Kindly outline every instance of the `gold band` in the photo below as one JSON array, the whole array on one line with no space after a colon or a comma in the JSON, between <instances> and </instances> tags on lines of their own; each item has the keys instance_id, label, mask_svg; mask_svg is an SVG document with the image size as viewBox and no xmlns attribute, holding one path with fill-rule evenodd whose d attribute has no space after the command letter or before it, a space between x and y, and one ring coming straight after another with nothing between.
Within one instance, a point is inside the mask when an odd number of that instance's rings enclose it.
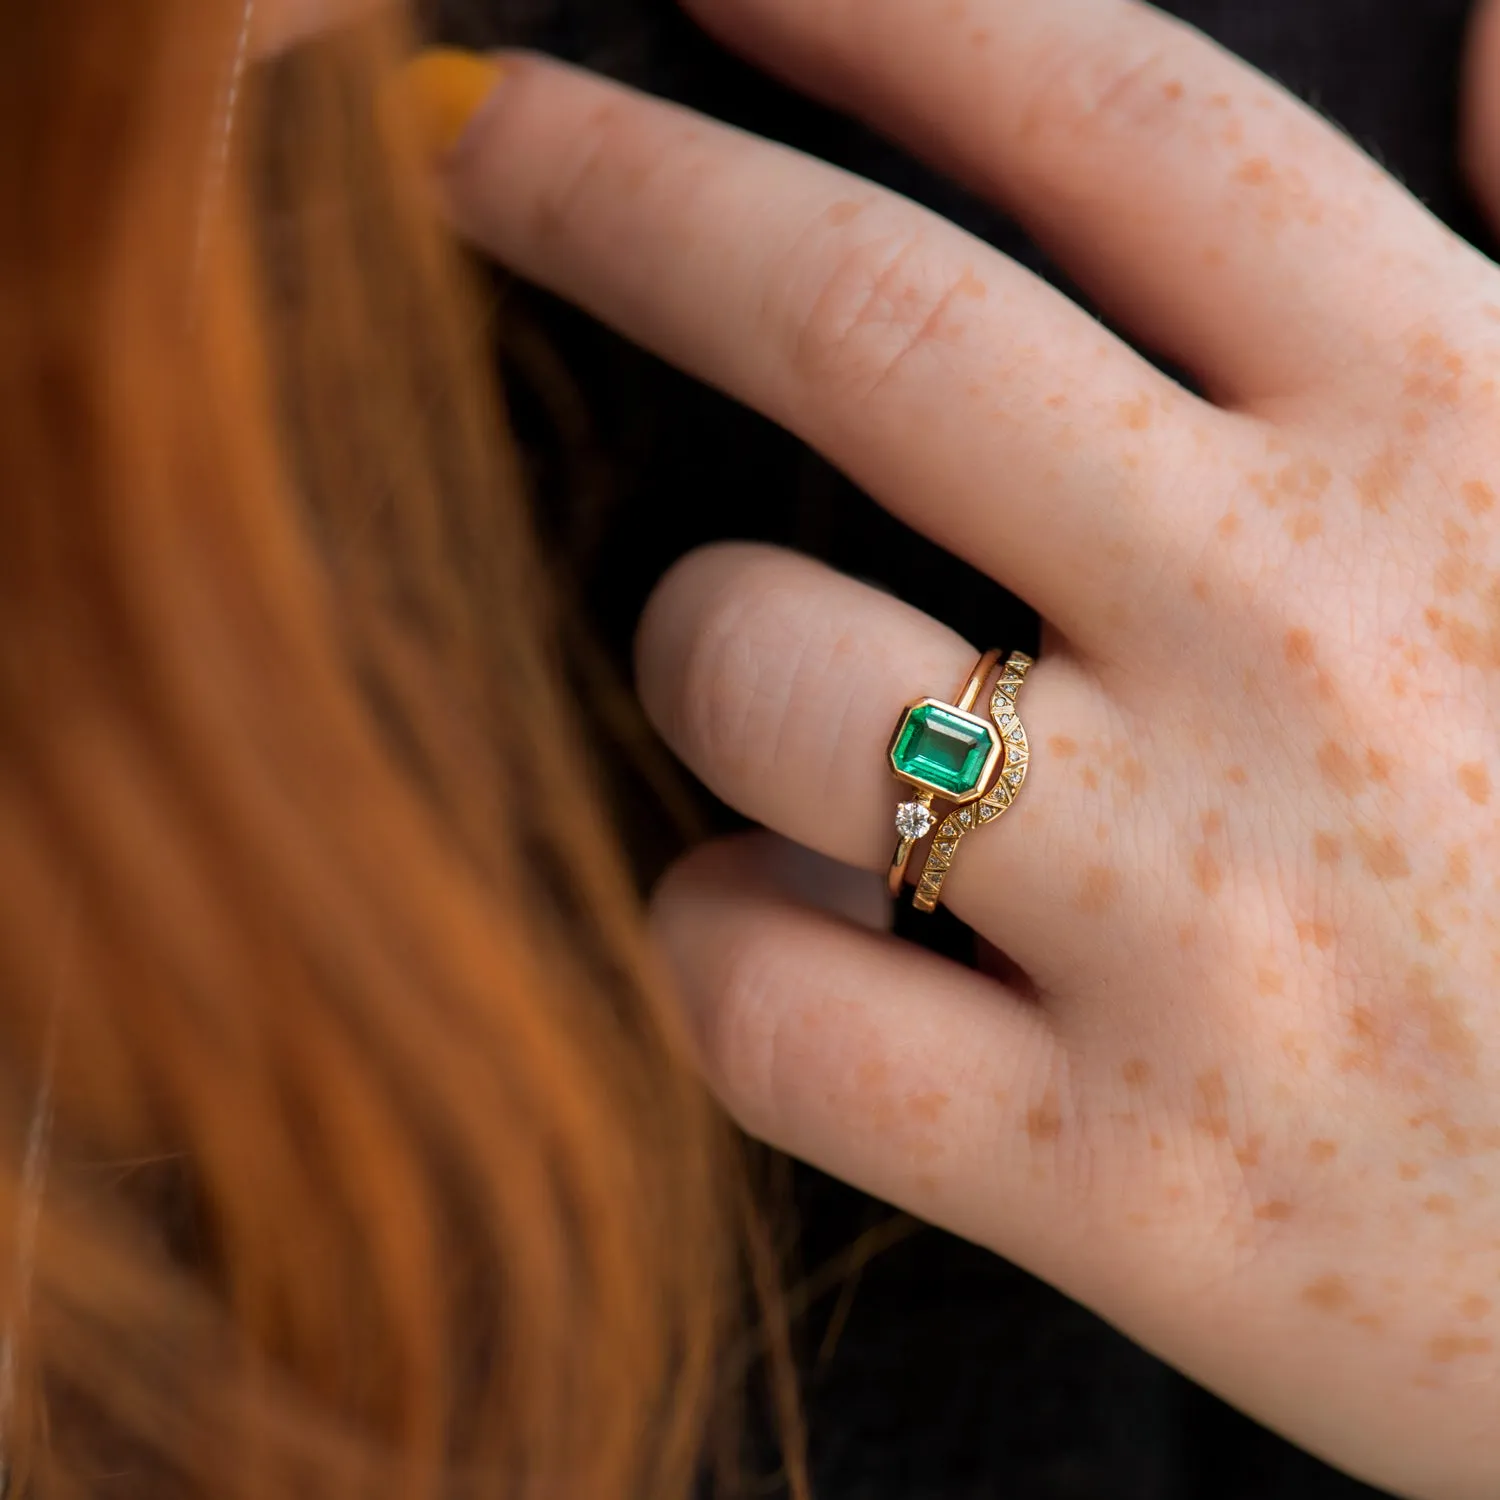
<instances>
[{"instance_id":1,"label":"gold band","mask_svg":"<svg viewBox=\"0 0 1500 1500\"><path fill-rule=\"evenodd\" d=\"M972 709L1001 656L1000 650L991 650L982 655L954 698L954 707L966 712ZM910 836L900 832L899 840L888 870L888 892L893 897L899 897L903 888L907 867L913 850L924 834L914 833ZM919 789L913 802L918 806L929 812L935 794L931 790Z\"/></svg>"},{"instance_id":2,"label":"gold band","mask_svg":"<svg viewBox=\"0 0 1500 1500\"><path fill-rule=\"evenodd\" d=\"M1013 652L1008 658L991 697L990 712L1004 744L1004 760L994 784L975 805L957 808L946 816L934 836L912 903L918 910L931 913L936 908L943 885L962 838L973 829L995 821L1010 808L1024 783L1029 763L1029 743L1017 711L1016 698L1034 660L1023 652Z\"/></svg>"}]
</instances>

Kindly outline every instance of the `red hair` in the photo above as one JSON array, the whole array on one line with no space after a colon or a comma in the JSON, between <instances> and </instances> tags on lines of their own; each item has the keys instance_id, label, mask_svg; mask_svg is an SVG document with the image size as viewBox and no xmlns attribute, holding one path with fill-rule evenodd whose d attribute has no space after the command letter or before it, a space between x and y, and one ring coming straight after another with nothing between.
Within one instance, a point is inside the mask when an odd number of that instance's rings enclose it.
<instances>
[{"instance_id":1,"label":"red hair","mask_svg":"<svg viewBox=\"0 0 1500 1500\"><path fill-rule=\"evenodd\" d=\"M432 215L414 145L381 89L405 42L387 17L350 26L252 74L236 101L231 150L218 158L241 0L48 0L0 15L0 788L0 1267L18 1386L0 1422L20 1488L39 1496L424 1497L465 1493L660 1500L686 1494L699 1456L718 1353L737 1304L733 1159L643 941L636 903L589 785L588 724L558 692L546 590L483 366L482 323ZM29 1288L22 1164L29 1102L50 1073L54 1130Z\"/></svg>"}]
</instances>

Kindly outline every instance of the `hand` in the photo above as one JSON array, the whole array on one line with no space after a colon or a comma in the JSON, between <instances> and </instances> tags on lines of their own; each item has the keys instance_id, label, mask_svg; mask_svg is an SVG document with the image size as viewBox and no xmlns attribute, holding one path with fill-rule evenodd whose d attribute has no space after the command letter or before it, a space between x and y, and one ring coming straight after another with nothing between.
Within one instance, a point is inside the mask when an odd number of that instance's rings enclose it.
<instances>
[{"instance_id":1,"label":"hand","mask_svg":"<svg viewBox=\"0 0 1500 1500\"><path fill-rule=\"evenodd\" d=\"M1353 146L1267 81L1181 26L1121 0L697 0L699 18L736 47L894 134L1007 204L1101 303L1205 385L1192 396L1015 264L914 205L806 158L542 61L515 61L444 168L457 222L498 257L797 431L901 517L1029 599L1049 624L1044 653L1020 700L1034 755L1016 808L963 843L944 900L1025 972L1025 984L984 977L800 902L762 835L700 850L662 888L655 915L700 1020L707 1068L728 1105L751 1132L1033 1268L1259 1418L1361 1475L1414 1496L1479 1498L1500 1490L1500 764L1500 270L1455 238ZM640 688L659 728L713 790L773 831L857 870L885 867L897 794L884 753L904 702L953 690L983 644L805 559L753 547L720 547L686 560L663 582L641 629Z\"/></svg>"}]
</instances>

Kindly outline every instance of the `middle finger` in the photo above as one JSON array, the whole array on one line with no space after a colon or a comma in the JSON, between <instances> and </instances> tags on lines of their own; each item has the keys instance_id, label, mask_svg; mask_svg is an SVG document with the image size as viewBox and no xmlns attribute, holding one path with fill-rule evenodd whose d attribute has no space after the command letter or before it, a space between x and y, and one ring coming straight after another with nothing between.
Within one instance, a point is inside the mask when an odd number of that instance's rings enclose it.
<instances>
[{"instance_id":1,"label":"middle finger","mask_svg":"<svg viewBox=\"0 0 1500 1500\"><path fill-rule=\"evenodd\" d=\"M530 59L514 63L447 166L446 183L459 226L502 260L799 433L895 513L1027 598L1075 640L1102 651L1125 647L1118 605L1142 592L1141 557L1164 561L1197 534L1182 513L1210 466L1263 443L1259 427L1190 396L1038 278L941 218L830 166L555 64Z\"/></svg>"}]
</instances>

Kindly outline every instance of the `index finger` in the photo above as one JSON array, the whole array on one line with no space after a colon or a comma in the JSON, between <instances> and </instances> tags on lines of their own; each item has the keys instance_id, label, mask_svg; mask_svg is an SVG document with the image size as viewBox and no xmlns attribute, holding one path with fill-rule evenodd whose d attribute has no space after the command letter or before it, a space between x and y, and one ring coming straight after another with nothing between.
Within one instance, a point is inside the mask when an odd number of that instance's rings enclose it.
<instances>
[{"instance_id":1,"label":"index finger","mask_svg":"<svg viewBox=\"0 0 1500 1500\"><path fill-rule=\"evenodd\" d=\"M803 436L895 513L1007 584L1082 642L1120 644L1121 621L1105 624L1106 605L1140 593L1138 566L1127 591L1124 559L1144 552L1163 562L1194 542L1178 508L1198 452L1223 452L1251 426L1188 395L1053 289L983 243L909 201L805 156L561 66L530 59L507 63L504 80L446 163L445 180L460 228L498 258Z\"/></svg>"}]
</instances>

